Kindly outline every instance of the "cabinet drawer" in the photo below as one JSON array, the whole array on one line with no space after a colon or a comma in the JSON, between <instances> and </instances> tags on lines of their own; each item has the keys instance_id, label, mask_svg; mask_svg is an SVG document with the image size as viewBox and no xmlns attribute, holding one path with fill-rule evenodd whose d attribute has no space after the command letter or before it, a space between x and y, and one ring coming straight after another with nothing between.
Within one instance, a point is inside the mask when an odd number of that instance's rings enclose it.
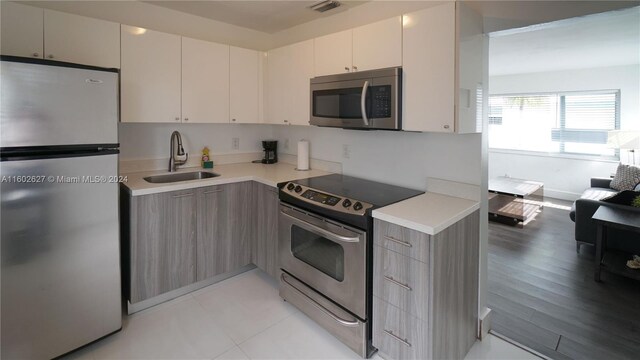
<instances>
[{"instance_id":1,"label":"cabinet drawer","mask_svg":"<svg viewBox=\"0 0 640 360\"><path fill-rule=\"evenodd\" d=\"M378 245L401 254L418 260L424 262L428 262L429 252L429 247L430 235L403 227L398 225L375 219L374 226L374 244Z\"/></svg>"},{"instance_id":2,"label":"cabinet drawer","mask_svg":"<svg viewBox=\"0 0 640 360\"><path fill-rule=\"evenodd\" d=\"M430 358L428 351L429 347L426 323L374 296L373 305L373 344L380 352L384 358L396 360L411 359L426 359Z\"/></svg>"},{"instance_id":3,"label":"cabinet drawer","mask_svg":"<svg viewBox=\"0 0 640 360\"><path fill-rule=\"evenodd\" d=\"M402 255L379 246L374 246L374 286L373 290L374 294L380 298L421 319L426 320L428 313L428 292L429 287L428 264L420 262L416 260Z\"/></svg>"}]
</instances>

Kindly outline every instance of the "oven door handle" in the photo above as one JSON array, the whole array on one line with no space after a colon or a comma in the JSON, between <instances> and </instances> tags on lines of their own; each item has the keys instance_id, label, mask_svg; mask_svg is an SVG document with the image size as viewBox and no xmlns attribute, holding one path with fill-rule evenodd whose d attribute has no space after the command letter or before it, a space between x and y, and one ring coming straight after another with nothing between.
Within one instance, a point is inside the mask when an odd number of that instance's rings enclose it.
<instances>
[{"instance_id":1,"label":"oven door handle","mask_svg":"<svg viewBox=\"0 0 640 360\"><path fill-rule=\"evenodd\" d=\"M283 212L281 214L295 221L296 221L296 225L306 229L307 230L318 233L330 239L348 243L356 243L360 241L360 237L355 237L343 236L317 226L303 221L293 216Z\"/></svg>"},{"instance_id":2,"label":"oven door handle","mask_svg":"<svg viewBox=\"0 0 640 360\"><path fill-rule=\"evenodd\" d=\"M359 321L352 321L346 320L340 317L322 305L317 302L311 297L296 287L288 281L287 281L286 277L283 272L281 275L281 280L288 285L297 292L309 300L312 305L330 317L337 322L345 326L350 327L354 327L359 325Z\"/></svg>"},{"instance_id":3,"label":"oven door handle","mask_svg":"<svg viewBox=\"0 0 640 360\"><path fill-rule=\"evenodd\" d=\"M365 81L362 89L361 98L361 104L360 102L362 116L363 120L365 126L369 126L369 120L367 116L366 107L366 97L369 84L369 81Z\"/></svg>"}]
</instances>

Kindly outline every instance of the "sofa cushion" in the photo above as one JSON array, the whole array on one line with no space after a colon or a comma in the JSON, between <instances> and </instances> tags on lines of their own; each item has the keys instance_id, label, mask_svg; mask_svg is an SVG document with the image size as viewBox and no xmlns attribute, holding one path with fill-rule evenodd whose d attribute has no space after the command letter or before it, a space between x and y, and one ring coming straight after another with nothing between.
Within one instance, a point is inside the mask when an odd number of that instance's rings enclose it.
<instances>
[{"instance_id":1,"label":"sofa cushion","mask_svg":"<svg viewBox=\"0 0 640 360\"><path fill-rule=\"evenodd\" d=\"M589 188L585 190L581 196L582 199L599 200L601 200L607 197L609 197L618 193L619 192L613 189L597 188Z\"/></svg>"},{"instance_id":2,"label":"sofa cushion","mask_svg":"<svg viewBox=\"0 0 640 360\"><path fill-rule=\"evenodd\" d=\"M610 185L611 188L621 191L626 190L633 190L640 182L640 167L632 165L619 164L614 177Z\"/></svg>"}]
</instances>

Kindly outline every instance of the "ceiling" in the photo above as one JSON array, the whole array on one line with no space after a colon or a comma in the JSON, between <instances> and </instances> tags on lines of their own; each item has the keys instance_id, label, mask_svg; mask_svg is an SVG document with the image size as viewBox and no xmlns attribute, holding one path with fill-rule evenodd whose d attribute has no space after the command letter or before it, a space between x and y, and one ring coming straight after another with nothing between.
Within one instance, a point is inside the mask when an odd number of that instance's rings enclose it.
<instances>
[{"instance_id":1,"label":"ceiling","mask_svg":"<svg viewBox=\"0 0 640 360\"><path fill-rule=\"evenodd\" d=\"M333 15L366 2L367 1L341 1L341 6L331 10L321 13L312 10L308 8L320 0L308 1L304 0L290 1L197 1L182 0L184 1L143 1L151 4L215 20L272 34L319 18Z\"/></svg>"},{"instance_id":2,"label":"ceiling","mask_svg":"<svg viewBox=\"0 0 640 360\"><path fill-rule=\"evenodd\" d=\"M512 74L529 73L626 65L640 64L640 7L609 12L537 25L522 29L508 30L491 34L489 60L490 67L489 72L491 76Z\"/></svg>"}]
</instances>

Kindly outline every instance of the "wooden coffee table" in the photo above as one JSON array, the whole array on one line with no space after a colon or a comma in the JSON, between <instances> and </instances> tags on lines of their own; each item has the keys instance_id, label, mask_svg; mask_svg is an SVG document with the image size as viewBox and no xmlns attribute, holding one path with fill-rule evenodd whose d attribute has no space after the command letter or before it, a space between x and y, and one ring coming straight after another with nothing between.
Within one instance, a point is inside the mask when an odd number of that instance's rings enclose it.
<instances>
[{"instance_id":1,"label":"wooden coffee table","mask_svg":"<svg viewBox=\"0 0 640 360\"><path fill-rule=\"evenodd\" d=\"M600 276L603 269L613 273L635 279L640 281L640 269L631 269L626 266L626 261L633 259L633 254L606 248L607 232L607 228L615 228L640 233L640 216L635 212L604 206L600 206L591 218L597 223L596 251L595 272L595 281L601 282ZM640 236L638 236L638 241L640 241Z\"/></svg>"},{"instance_id":2,"label":"wooden coffee table","mask_svg":"<svg viewBox=\"0 0 640 360\"><path fill-rule=\"evenodd\" d=\"M540 182L526 180L506 177L497 177L489 180L489 220L515 225L519 224L523 225L537 213L542 208L543 192L544 183Z\"/></svg>"}]
</instances>

